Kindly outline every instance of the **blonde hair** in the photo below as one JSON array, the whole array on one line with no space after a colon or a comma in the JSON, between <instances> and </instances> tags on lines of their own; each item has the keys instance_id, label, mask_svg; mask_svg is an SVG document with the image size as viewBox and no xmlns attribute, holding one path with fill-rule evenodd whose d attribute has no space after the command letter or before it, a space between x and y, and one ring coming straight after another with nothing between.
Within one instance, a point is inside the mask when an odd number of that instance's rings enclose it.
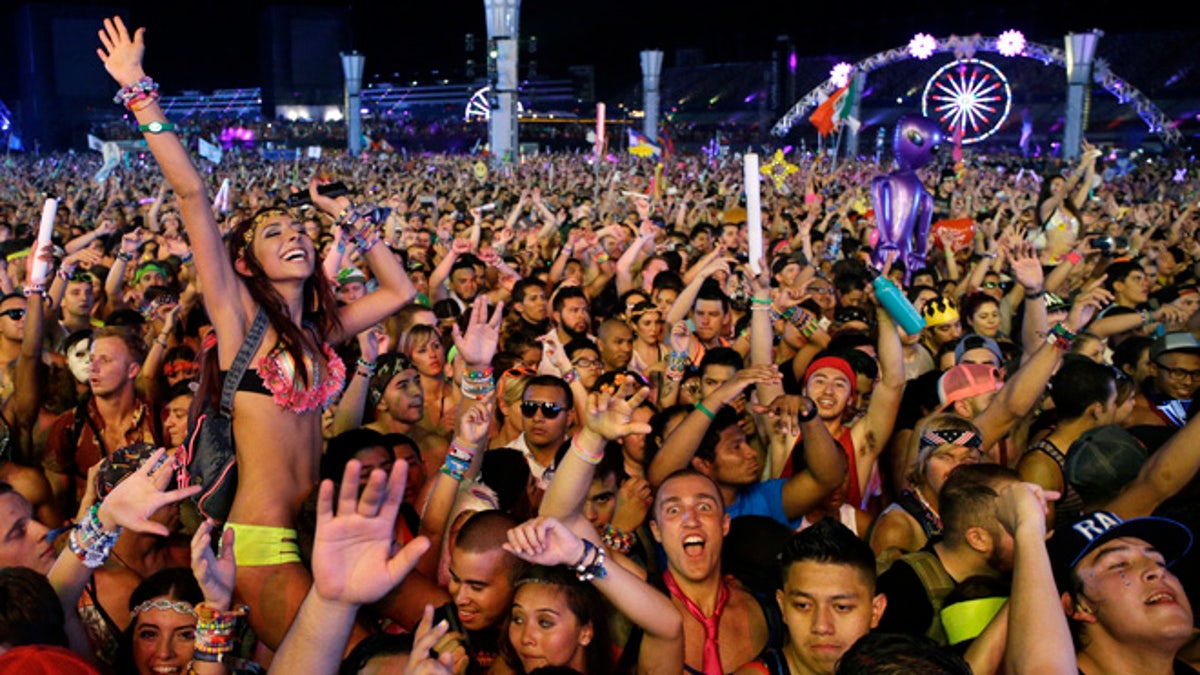
<instances>
[{"instance_id":1,"label":"blonde hair","mask_svg":"<svg viewBox=\"0 0 1200 675\"><path fill-rule=\"evenodd\" d=\"M969 432L981 437L981 431L968 419L954 413L935 413L920 419L914 427L909 443L909 454L913 459L905 475L906 481L915 488L925 482L928 462L933 455L952 445L947 442L936 445L927 444L922 448L922 440L929 431Z\"/></svg>"}]
</instances>

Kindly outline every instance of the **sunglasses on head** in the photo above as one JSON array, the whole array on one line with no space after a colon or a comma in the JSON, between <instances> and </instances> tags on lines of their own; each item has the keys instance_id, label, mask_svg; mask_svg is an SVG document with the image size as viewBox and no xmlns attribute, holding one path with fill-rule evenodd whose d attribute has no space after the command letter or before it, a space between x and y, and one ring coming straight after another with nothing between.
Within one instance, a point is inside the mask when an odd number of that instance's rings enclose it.
<instances>
[{"instance_id":1,"label":"sunglasses on head","mask_svg":"<svg viewBox=\"0 0 1200 675\"><path fill-rule=\"evenodd\" d=\"M14 321L19 321L26 315L26 309L22 308L13 308L0 312L1 315L5 316Z\"/></svg>"},{"instance_id":2,"label":"sunglasses on head","mask_svg":"<svg viewBox=\"0 0 1200 675\"><path fill-rule=\"evenodd\" d=\"M563 407L555 403L548 402L528 401L522 401L520 410L524 418L532 419L540 408L544 419L551 420L556 418L563 412Z\"/></svg>"}]
</instances>

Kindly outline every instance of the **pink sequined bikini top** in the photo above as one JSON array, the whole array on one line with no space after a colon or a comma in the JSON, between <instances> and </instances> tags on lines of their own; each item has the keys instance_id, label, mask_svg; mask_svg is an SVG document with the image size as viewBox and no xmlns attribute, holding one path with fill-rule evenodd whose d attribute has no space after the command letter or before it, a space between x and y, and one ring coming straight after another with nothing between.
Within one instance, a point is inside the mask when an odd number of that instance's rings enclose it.
<instances>
[{"instance_id":1,"label":"pink sequined bikini top","mask_svg":"<svg viewBox=\"0 0 1200 675\"><path fill-rule=\"evenodd\" d=\"M322 376L320 363L305 350L302 363L310 386L304 388L297 374L297 364L289 352L280 344L256 363L257 373L264 386L264 393L270 393L277 405L297 413L305 413L316 410L323 410L335 402L345 383L345 366L340 357L326 344L322 343L321 348L326 364L326 374ZM252 375L248 370L247 377Z\"/></svg>"}]
</instances>

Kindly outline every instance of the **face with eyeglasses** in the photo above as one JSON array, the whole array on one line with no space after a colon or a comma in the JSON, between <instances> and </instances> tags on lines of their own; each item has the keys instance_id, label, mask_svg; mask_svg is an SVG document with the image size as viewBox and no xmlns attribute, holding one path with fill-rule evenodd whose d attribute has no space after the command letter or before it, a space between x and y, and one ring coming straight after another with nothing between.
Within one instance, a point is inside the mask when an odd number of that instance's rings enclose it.
<instances>
[{"instance_id":1,"label":"face with eyeglasses","mask_svg":"<svg viewBox=\"0 0 1200 675\"><path fill-rule=\"evenodd\" d=\"M1200 386L1200 354L1191 352L1178 351L1161 354L1152 363L1156 388L1171 399L1191 399L1196 391Z\"/></svg>"},{"instance_id":2,"label":"face with eyeglasses","mask_svg":"<svg viewBox=\"0 0 1200 675\"><path fill-rule=\"evenodd\" d=\"M533 385L526 388L522 398L520 409L522 420L522 429L527 443L532 447L543 448L558 447L565 438L569 422L569 411L567 407L566 395L562 388L555 386Z\"/></svg>"},{"instance_id":3,"label":"face with eyeglasses","mask_svg":"<svg viewBox=\"0 0 1200 675\"><path fill-rule=\"evenodd\" d=\"M570 358L572 365L577 371L580 382L590 391L597 379L603 373L603 363L598 351L588 348L575 351Z\"/></svg>"}]
</instances>

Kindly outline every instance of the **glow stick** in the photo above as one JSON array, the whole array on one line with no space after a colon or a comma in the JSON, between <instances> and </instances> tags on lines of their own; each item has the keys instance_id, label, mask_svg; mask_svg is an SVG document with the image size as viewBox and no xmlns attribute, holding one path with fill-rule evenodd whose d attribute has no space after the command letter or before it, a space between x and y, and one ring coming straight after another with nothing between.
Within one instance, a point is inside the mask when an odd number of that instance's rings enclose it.
<instances>
[{"instance_id":1,"label":"glow stick","mask_svg":"<svg viewBox=\"0 0 1200 675\"><path fill-rule=\"evenodd\" d=\"M227 178L224 179L218 192L214 199L212 207L213 211L223 213L229 211L229 196L230 180Z\"/></svg>"},{"instance_id":2,"label":"glow stick","mask_svg":"<svg viewBox=\"0 0 1200 675\"><path fill-rule=\"evenodd\" d=\"M40 287L44 285L49 268L49 263L41 259L41 252L51 245L51 239L54 221L56 216L58 200L54 198L48 198L44 204L36 242L31 253L33 257L33 262L28 281L28 286Z\"/></svg>"},{"instance_id":3,"label":"glow stick","mask_svg":"<svg viewBox=\"0 0 1200 675\"><path fill-rule=\"evenodd\" d=\"M601 159L604 153L605 143L605 128L606 106L603 102L596 104L596 116L595 149L594 154L597 161Z\"/></svg>"},{"instance_id":4,"label":"glow stick","mask_svg":"<svg viewBox=\"0 0 1200 675\"><path fill-rule=\"evenodd\" d=\"M744 158L744 182L746 197L747 227L749 250L749 262L752 273L756 275L761 273L760 261L763 255L763 247L760 196L760 179L759 160L756 153L745 153Z\"/></svg>"}]
</instances>

